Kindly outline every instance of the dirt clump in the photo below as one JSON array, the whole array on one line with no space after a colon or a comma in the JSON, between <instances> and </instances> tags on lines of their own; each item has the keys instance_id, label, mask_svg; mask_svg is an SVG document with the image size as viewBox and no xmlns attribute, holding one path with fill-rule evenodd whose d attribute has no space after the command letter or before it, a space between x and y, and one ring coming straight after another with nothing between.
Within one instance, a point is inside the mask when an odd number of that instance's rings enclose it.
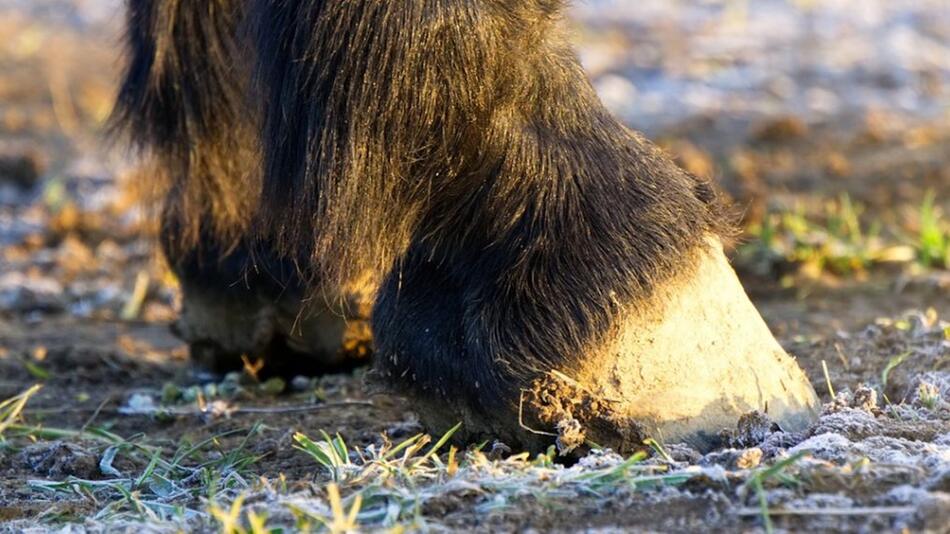
<instances>
[{"instance_id":1,"label":"dirt clump","mask_svg":"<svg viewBox=\"0 0 950 534\"><path fill-rule=\"evenodd\" d=\"M620 454L629 454L644 447L644 440L647 436L642 426L628 417L621 415L619 403L596 395L580 384L560 372L553 371L532 382L523 399L524 413L538 422L541 428L556 429L556 443L560 454L567 455L577 451L586 451L589 443L615 443Z\"/></svg>"},{"instance_id":2,"label":"dirt clump","mask_svg":"<svg viewBox=\"0 0 950 534\"><path fill-rule=\"evenodd\" d=\"M721 435L723 441L733 447L739 448L754 447L764 442L773 433L780 430L777 424L770 419L767 414L754 410L740 417L735 430L724 430Z\"/></svg>"},{"instance_id":3,"label":"dirt clump","mask_svg":"<svg viewBox=\"0 0 950 534\"><path fill-rule=\"evenodd\" d=\"M98 456L78 444L60 441L42 442L26 447L20 452L20 459L23 465L31 470L35 474L53 479L61 479L71 476L84 479L94 478L99 472Z\"/></svg>"}]
</instances>

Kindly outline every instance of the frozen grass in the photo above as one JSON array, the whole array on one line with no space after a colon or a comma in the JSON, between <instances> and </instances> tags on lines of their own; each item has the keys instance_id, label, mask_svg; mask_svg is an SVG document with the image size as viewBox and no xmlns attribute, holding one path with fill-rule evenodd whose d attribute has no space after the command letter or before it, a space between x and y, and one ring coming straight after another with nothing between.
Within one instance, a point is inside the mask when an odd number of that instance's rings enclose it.
<instances>
[{"instance_id":1,"label":"frozen grass","mask_svg":"<svg viewBox=\"0 0 950 534\"><path fill-rule=\"evenodd\" d=\"M323 431L321 440L313 440L301 433L294 435L295 447L314 460L315 480L323 480L312 488L321 498L287 493L285 480L252 479L248 471L259 458L247 448L259 433L261 426L217 434L194 444L183 444L171 452L149 443L146 435L126 439L102 429L71 430L21 424L9 425L10 438L34 440L52 439L79 442L96 452L101 479L87 479L70 476L62 480L27 480L26 484L35 493L89 502L92 510L85 518L64 516L39 516L36 521L57 523L81 520L103 525L142 522L160 528L210 528L224 532L273 532L272 522L301 531L322 530L337 532L396 527L417 528L428 523L422 511L427 504L452 496L477 495L476 509L482 512L504 510L526 496L547 500L611 494L622 487L635 491L683 483L697 474L692 470L672 470L670 465L644 464L646 452L623 459L609 452L599 452L568 469L554 462L554 449L532 458L526 453L493 460L478 447L463 452L447 445L457 426L435 441L428 435L418 434L395 444L383 437L382 445L353 449L338 435L332 437ZM214 444L236 434L244 435L237 446L223 451ZM21 411L29 396L25 393L2 403ZM116 467L119 457L141 467L133 472L122 472ZM244 506L250 495L259 504L254 507ZM264 495L267 505L259 506Z\"/></svg>"},{"instance_id":2,"label":"frozen grass","mask_svg":"<svg viewBox=\"0 0 950 534\"><path fill-rule=\"evenodd\" d=\"M247 469L259 459L247 450L248 441L258 433L260 425L251 428L217 434L195 444L184 443L170 453L157 446L148 444L147 436L137 436L127 439L97 428L80 431L23 426L17 429L22 436L76 441L80 443L94 442L91 446L99 456L99 471L103 478L93 480L70 476L62 480L28 480L27 485L35 491L67 498L73 496L92 501L94 512L87 517L93 521L107 523L130 521L140 521L161 524L207 518L207 504L222 500L231 501L251 486L245 476ZM214 446L217 441L234 434L245 434L237 447L220 451ZM119 454L140 467L139 471L123 473L113 466ZM74 521L79 518L59 517L41 518L53 521Z\"/></svg>"},{"instance_id":3,"label":"frozen grass","mask_svg":"<svg viewBox=\"0 0 950 534\"><path fill-rule=\"evenodd\" d=\"M531 457L526 452L501 459L491 459L479 447L461 452L455 446L440 454L458 427L454 427L433 444L431 436L419 434L397 443L351 450L339 435L332 437L324 433L322 440L314 441L299 433L294 437L299 449L312 457L332 480L324 486L325 499L301 501L297 495L279 500L295 519L295 528L306 531L323 528L331 532L362 530L424 528L430 521L422 511L434 502L475 497L475 513L484 514L516 506L519 500L528 497L540 500L560 500L586 496L610 495L622 487L634 491L682 484L696 475L697 471L671 469L669 465L643 464L648 454L640 452L624 460L609 452L597 452L576 466L567 468L555 463L553 447L548 453ZM253 524L254 510L244 512L247 525Z\"/></svg>"},{"instance_id":4,"label":"frozen grass","mask_svg":"<svg viewBox=\"0 0 950 534\"><path fill-rule=\"evenodd\" d=\"M730 502L730 514L770 533L803 518L896 527L921 520L923 507L942 503L933 491L950 470L950 434L933 431L950 425L950 381L945 367L950 350L950 324L925 313L878 323L864 333L843 339L843 353L893 353L863 378L871 385L851 391L855 384L838 382L828 373L829 390L836 391L817 425L801 436L772 431L763 442L748 448L716 450L706 455L684 454L684 446L647 440L642 451L625 459L609 451L595 450L571 467L558 463L553 448L543 455L513 454L482 444L461 450L450 444L457 427L436 438L421 433L393 442L384 434L372 444L356 447L337 434L320 431L317 438L297 431L290 439L298 460L310 460L311 470L297 468L295 481L282 474L262 477L256 466L262 455L253 447L269 429L261 424L212 434L194 443L155 443L146 435L123 437L100 427L61 429L30 423L28 404L35 387L0 403L4 431L3 451L14 456L23 448L53 440L76 444L95 454L96 476L27 479L27 487L36 497L78 502L84 515L42 514L31 523L49 526L80 522L91 529L143 528L159 532L180 530L253 534L280 532L437 531L465 528L466 520L516 517L541 511L618 509L618 518L667 499L715 495ZM878 407L875 400L897 383L908 384L909 393Z\"/></svg>"}]
</instances>

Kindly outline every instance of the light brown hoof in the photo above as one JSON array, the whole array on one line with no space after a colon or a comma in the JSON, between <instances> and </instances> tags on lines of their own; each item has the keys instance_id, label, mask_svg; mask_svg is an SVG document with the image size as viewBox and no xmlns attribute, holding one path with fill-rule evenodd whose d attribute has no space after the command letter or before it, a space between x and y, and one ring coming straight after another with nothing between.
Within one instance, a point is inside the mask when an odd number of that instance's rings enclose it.
<instances>
[{"instance_id":1,"label":"light brown hoof","mask_svg":"<svg viewBox=\"0 0 950 534\"><path fill-rule=\"evenodd\" d=\"M609 337L610 342L585 361L581 369L553 371L537 379L523 395L521 411L542 428L521 428L536 441L539 435L556 434L562 453L591 442L625 452L642 446L644 439L653 438L660 442L686 442L703 451L719 445L722 429L735 429L739 417L754 410L764 412L785 431L801 431L817 418L819 401L809 381L795 361L778 344L745 293L716 240L706 251L700 251L693 270L657 291L649 303L636 307Z\"/></svg>"}]
</instances>

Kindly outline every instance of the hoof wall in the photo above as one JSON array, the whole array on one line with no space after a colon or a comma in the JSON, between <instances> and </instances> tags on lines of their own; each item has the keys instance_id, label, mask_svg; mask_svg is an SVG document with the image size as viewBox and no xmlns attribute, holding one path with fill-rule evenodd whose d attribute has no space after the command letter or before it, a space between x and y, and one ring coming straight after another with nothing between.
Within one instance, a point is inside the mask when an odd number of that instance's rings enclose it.
<instances>
[{"instance_id":1,"label":"hoof wall","mask_svg":"<svg viewBox=\"0 0 950 534\"><path fill-rule=\"evenodd\" d=\"M539 451L556 442L562 454L578 454L595 444L625 454L644 449L649 438L661 443L684 442L703 452L724 445L724 430L735 430L742 416L755 412L763 414L785 431L803 431L817 418L820 404L811 384L796 362L779 345L746 295L717 241L699 252L693 268L687 273L657 289L649 301L630 310L606 343L593 349L575 368L552 370L535 378L520 394L520 402L507 413L479 413L461 406L433 403L423 413L434 433L462 420L465 435L478 439L495 437L513 446Z\"/></svg>"},{"instance_id":2,"label":"hoof wall","mask_svg":"<svg viewBox=\"0 0 950 534\"><path fill-rule=\"evenodd\" d=\"M650 437L660 442L685 442L702 451L722 445L721 431L735 428L741 417L758 410L786 431L802 431L817 419L820 403L809 381L794 359L782 349L747 296L717 242L707 250L699 251L694 271L658 291L647 313L633 313L621 326L619 335L595 358L568 378L566 372L541 378L543 386L567 392L576 407L578 398L586 398L584 406L598 405L599 416L586 415L578 420L583 425L589 419L589 440L623 451L634 445L631 441ZM538 405L540 420L557 424L550 406ZM542 397L566 399L561 393Z\"/></svg>"}]
</instances>

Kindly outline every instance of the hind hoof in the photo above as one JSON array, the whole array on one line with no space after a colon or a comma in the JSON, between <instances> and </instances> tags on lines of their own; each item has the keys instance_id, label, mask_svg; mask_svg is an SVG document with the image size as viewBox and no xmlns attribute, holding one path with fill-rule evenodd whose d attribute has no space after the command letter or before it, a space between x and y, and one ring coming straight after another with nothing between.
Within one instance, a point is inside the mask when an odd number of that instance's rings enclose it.
<instances>
[{"instance_id":1,"label":"hind hoof","mask_svg":"<svg viewBox=\"0 0 950 534\"><path fill-rule=\"evenodd\" d=\"M192 360L199 374L218 376L250 366L255 374L262 377L273 376L316 375L353 369L368 362L370 341L365 333L365 319L345 320L341 310L312 306L300 309L299 299L285 297L275 300L245 292L240 295L221 295L214 292L185 286L181 316L174 328L176 334L188 343Z\"/></svg>"}]
</instances>

